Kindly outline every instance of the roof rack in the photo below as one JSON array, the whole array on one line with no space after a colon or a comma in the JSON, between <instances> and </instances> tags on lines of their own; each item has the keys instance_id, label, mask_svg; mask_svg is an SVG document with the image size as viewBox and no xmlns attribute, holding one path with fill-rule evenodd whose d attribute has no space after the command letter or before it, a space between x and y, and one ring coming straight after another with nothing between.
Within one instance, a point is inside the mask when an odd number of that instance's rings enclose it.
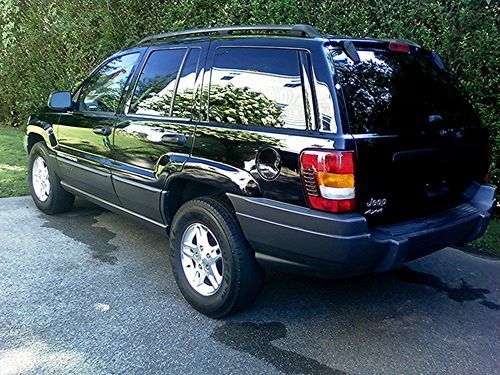
<instances>
[{"instance_id":1,"label":"roof rack","mask_svg":"<svg viewBox=\"0 0 500 375\"><path fill-rule=\"evenodd\" d=\"M206 28L199 28L170 32L149 36L141 40L138 44L175 37L202 34L200 35L206 34L217 33L222 36L227 36L233 34L234 32L249 31L267 31L271 33L278 32L285 34L304 37L317 38L322 37L322 34L315 28L309 25L301 24L294 25L251 25L229 26Z\"/></svg>"}]
</instances>

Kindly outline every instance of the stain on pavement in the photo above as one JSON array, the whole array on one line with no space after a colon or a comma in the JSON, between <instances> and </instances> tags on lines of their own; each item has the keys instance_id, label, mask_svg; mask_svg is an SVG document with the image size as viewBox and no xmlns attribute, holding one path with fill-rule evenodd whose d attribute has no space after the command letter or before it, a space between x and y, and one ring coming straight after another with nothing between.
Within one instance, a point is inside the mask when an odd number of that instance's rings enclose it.
<instances>
[{"instance_id":1,"label":"stain on pavement","mask_svg":"<svg viewBox=\"0 0 500 375\"><path fill-rule=\"evenodd\" d=\"M105 210L89 203L85 202L79 204L70 212L64 214L53 216L41 215L45 221L43 227L56 229L65 235L75 240L86 244L90 249L93 258L107 264L114 265L117 261L115 254L118 248L109 242L117 235L103 227L92 226L98 222L96 217L106 211Z\"/></svg>"},{"instance_id":2,"label":"stain on pavement","mask_svg":"<svg viewBox=\"0 0 500 375\"><path fill-rule=\"evenodd\" d=\"M481 305L493 310L500 310L500 305L499 305L488 300L486 295L491 293L490 290L482 288L475 288L462 278L459 287L452 287L443 282L440 278L434 275L427 273L416 271L404 265L400 270L395 271L395 275L402 281L412 283L428 286L446 294L451 299L457 302L462 303L466 301L475 301L479 300Z\"/></svg>"},{"instance_id":3,"label":"stain on pavement","mask_svg":"<svg viewBox=\"0 0 500 375\"><path fill-rule=\"evenodd\" d=\"M345 372L329 367L315 360L294 352L282 349L273 345L272 341L286 337L287 333L286 327L283 323L277 322L255 323L247 322L240 323L236 322L228 322L220 326L215 328L211 337L237 351L247 353L274 366L277 369L288 374L345 374Z\"/></svg>"}]
</instances>

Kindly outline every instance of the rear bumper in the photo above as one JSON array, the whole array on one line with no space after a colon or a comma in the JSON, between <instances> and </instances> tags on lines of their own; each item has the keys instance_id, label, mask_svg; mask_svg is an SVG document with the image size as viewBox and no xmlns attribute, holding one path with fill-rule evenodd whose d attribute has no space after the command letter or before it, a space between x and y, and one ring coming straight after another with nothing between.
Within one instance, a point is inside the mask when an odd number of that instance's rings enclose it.
<instances>
[{"instance_id":1,"label":"rear bumper","mask_svg":"<svg viewBox=\"0 0 500 375\"><path fill-rule=\"evenodd\" d=\"M330 277L343 277L372 272L381 272L399 267L403 262L423 256L448 246L470 241L483 235L490 218L490 211L495 202L495 186L485 184L477 187L468 202L447 211L427 217L391 225L370 228L363 216L356 213L333 214L287 204L263 198L247 197L229 194L245 236L255 251L258 262L264 267L280 269L286 271Z\"/></svg>"}]
</instances>

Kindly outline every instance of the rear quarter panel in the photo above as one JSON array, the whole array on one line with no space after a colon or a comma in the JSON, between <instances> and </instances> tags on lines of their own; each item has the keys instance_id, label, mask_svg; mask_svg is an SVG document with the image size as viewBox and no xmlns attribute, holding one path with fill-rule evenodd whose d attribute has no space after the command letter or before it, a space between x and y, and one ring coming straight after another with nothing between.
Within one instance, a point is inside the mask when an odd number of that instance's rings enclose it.
<instances>
[{"instance_id":1,"label":"rear quarter panel","mask_svg":"<svg viewBox=\"0 0 500 375\"><path fill-rule=\"evenodd\" d=\"M354 147L351 138L342 135L338 113L333 97L336 96L332 78L332 69L325 55L323 43L319 41L304 42L304 38L291 39L287 38L237 39L216 40L212 42L206 63L201 108L208 108L208 96L210 80L210 73L215 49L221 46L284 48L291 48L308 52L311 59L312 73L307 79L314 91L314 129L306 130L248 125L237 125L210 123L205 109L201 111L202 121L197 125L192 157L186 164L183 172L189 174L191 170L207 170L207 176L221 175L221 181L229 178L238 188L241 194L260 196L302 206L307 206L301 184L299 160L301 152L307 148L348 149ZM270 180L265 178L257 170L257 160L260 152L270 147L278 153L281 165L280 175Z\"/></svg>"}]
</instances>

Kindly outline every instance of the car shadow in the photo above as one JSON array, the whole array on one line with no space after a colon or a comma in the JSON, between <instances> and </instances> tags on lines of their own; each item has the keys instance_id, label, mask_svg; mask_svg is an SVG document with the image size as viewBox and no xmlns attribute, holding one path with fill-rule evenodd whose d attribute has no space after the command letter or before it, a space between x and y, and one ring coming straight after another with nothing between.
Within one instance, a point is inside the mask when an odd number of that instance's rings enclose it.
<instances>
[{"instance_id":1,"label":"car shadow","mask_svg":"<svg viewBox=\"0 0 500 375\"><path fill-rule=\"evenodd\" d=\"M282 273L271 270L267 272L266 286L257 305L263 307L271 300L274 307L281 301L284 310L291 311L310 307L317 300L322 307L331 303L337 308L343 304L351 304L353 300L361 300L365 297L372 301L375 295L378 303L386 296L390 302L394 295L398 296L407 289L420 286L419 292L439 292L451 300L460 303L476 301L485 307L492 310L499 310L500 306L487 298L492 292L486 288L476 287L462 277L456 285L449 284L433 273L413 269L411 261L399 269L388 273L367 275L345 279L323 279ZM92 256L99 261L112 265L118 261L115 254L117 247L112 240L121 234L112 227L96 226L99 215L109 211L83 199L76 199L74 207L71 211L61 215L51 216L44 226L56 228L72 238L86 244L92 249ZM152 242L168 243L167 238L155 233L124 217L117 215L115 222L124 222L134 226L135 236L139 241L131 247L137 248L141 247L140 239L141 235L156 239ZM486 257L480 252L475 252L472 247L456 249L488 260L498 260L491 257ZM81 227L92 227L91 235ZM158 250L164 254L165 247L160 245ZM148 256L148 252L139 253Z\"/></svg>"}]
</instances>

